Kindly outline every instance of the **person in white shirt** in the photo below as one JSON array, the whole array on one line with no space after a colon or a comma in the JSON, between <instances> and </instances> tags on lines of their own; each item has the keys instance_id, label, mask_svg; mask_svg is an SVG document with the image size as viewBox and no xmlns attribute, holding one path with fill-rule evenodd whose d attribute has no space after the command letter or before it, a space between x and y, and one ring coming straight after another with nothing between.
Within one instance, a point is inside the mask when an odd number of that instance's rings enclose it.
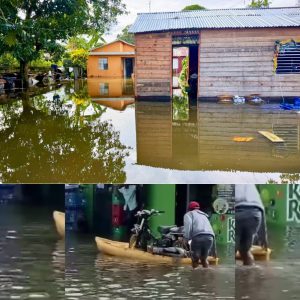
<instances>
[{"instance_id":1,"label":"person in white shirt","mask_svg":"<svg viewBox=\"0 0 300 300\"><path fill-rule=\"evenodd\" d=\"M125 203L123 209L125 213L125 220L127 227L128 232L128 236L130 236L131 230L133 228L135 221L135 216L138 207L136 197L136 186L134 185L125 185L118 189L118 190L123 196Z\"/></svg>"}]
</instances>

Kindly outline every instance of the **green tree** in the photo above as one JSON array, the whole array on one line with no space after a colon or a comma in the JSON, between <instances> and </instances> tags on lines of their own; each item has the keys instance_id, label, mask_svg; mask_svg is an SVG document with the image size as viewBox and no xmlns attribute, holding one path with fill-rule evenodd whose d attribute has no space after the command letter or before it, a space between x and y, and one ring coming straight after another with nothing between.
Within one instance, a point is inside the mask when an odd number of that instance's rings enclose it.
<instances>
[{"instance_id":1,"label":"green tree","mask_svg":"<svg viewBox=\"0 0 300 300\"><path fill-rule=\"evenodd\" d=\"M117 35L117 38L127 42L131 44L134 44L135 43L134 34L128 32L129 28L132 25L127 25L122 31L121 33Z\"/></svg>"},{"instance_id":2,"label":"green tree","mask_svg":"<svg viewBox=\"0 0 300 300\"><path fill-rule=\"evenodd\" d=\"M252 0L251 4L248 6L251 8L267 8L271 5L271 1L265 0Z\"/></svg>"},{"instance_id":3,"label":"green tree","mask_svg":"<svg viewBox=\"0 0 300 300\"><path fill-rule=\"evenodd\" d=\"M54 0L50 1L40 0L0 0L0 55L6 52L10 53L19 61L21 76L26 84L28 81L28 66L30 62L39 58L42 51L49 53L54 61L59 59L65 50L64 43L71 37L82 34L86 34L92 36L95 40L99 39L116 20L117 16L125 13L125 7L122 3L122 0Z\"/></svg>"},{"instance_id":4,"label":"green tree","mask_svg":"<svg viewBox=\"0 0 300 300\"><path fill-rule=\"evenodd\" d=\"M197 10L205 10L206 8L202 6L197 4L192 4L194 5L191 5L184 7L182 11L186 11Z\"/></svg>"}]
</instances>

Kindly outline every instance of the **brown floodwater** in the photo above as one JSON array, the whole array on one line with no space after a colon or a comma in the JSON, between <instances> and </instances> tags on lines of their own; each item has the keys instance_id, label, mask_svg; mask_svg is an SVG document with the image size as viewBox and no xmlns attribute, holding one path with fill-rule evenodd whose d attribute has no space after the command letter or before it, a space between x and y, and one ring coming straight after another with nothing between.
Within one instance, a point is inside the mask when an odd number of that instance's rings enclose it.
<instances>
[{"instance_id":1,"label":"brown floodwater","mask_svg":"<svg viewBox=\"0 0 300 300\"><path fill-rule=\"evenodd\" d=\"M0 182L86 182L170 183L235 183L300 182L300 113L281 110L278 103L255 106L247 104L240 105L200 102L192 104L183 99L175 99L171 102L134 102L132 81L95 79L80 81L42 90L38 89L10 97L4 97L0 105ZM274 144L258 133L261 129L273 132L284 139L283 143ZM253 138L248 142L237 142L233 140L240 137Z\"/></svg>"}]
</instances>

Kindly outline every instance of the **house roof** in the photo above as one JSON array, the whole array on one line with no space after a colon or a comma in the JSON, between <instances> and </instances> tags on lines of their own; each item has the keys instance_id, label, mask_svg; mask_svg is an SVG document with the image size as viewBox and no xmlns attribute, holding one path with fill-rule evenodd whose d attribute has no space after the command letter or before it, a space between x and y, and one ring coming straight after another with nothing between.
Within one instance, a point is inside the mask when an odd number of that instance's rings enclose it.
<instances>
[{"instance_id":1,"label":"house roof","mask_svg":"<svg viewBox=\"0 0 300 300\"><path fill-rule=\"evenodd\" d=\"M117 42L121 42L131 46L135 47L135 45L127 42L121 39L116 39L118 40L115 40L109 43L104 44L100 46L95 47L89 50L90 51L96 50L97 49L102 48L109 45L113 44Z\"/></svg>"},{"instance_id":2,"label":"house roof","mask_svg":"<svg viewBox=\"0 0 300 300\"><path fill-rule=\"evenodd\" d=\"M149 13L144 13L138 14L137 18L134 24L130 27L129 32L134 33L165 31L188 29L214 29L237 28L259 28L282 27L300 27L300 7L291 7L289 8L267 8L255 9L251 8L243 9L227 9L205 10L189 11L171 12Z\"/></svg>"}]
</instances>

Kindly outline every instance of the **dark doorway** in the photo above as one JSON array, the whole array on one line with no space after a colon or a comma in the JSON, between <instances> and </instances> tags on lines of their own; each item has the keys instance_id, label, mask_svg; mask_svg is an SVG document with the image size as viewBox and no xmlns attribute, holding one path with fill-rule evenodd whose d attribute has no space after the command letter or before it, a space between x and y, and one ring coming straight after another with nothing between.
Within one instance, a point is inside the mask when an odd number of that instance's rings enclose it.
<instances>
[{"instance_id":1,"label":"dark doorway","mask_svg":"<svg viewBox=\"0 0 300 300\"><path fill-rule=\"evenodd\" d=\"M131 58L124 58L124 77L127 78L131 78L133 71L134 62L133 60L135 59Z\"/></svg>"},{"instance_id":2,"label":"dark doorway","mask_svg":"<svg viewBox=\"0 0 300 300\"><path fill-rule=\"evenodd\" d=\"M198 83L198 65L199 61L198 56L198 45L193 45L189 47L189 96L190 100L194 100L197 99Z\"/></svg>"},{"instance_id":3,"label":"dark doorway","mask_svg":"<svg viewBox=\"0 0 300 300\"><path fill-rule=\"evenodd\" d=\"M189 185L181 184L176 186L176 206L175 217L176 225L181 226L183 225L183 219L184 215L187 211L188 203L192 201L197 201L200 205L200 209L209 215L211 214L213 210L212 206L213 198L213 189L214 185L208 184L207 185L203 184L199 185L200 184L195 184Z\"/></svg>"},{"instance_id":4,"label":"dark doorway","mask_svg":"<svg viewBox=\"0 0 300 300\"><path fill-rule=\"evenodd\" d=\"M187 98L191 101L197 100L198 90L198 82L199 50L199 35L191 35L173 36L172 44L173 46L173 76L172 80L173 84L173 97L180 97ZM186 49L185 54L183 49ZM185 61L188 59L188 62Z\"/></svg>"}]
</instances>

